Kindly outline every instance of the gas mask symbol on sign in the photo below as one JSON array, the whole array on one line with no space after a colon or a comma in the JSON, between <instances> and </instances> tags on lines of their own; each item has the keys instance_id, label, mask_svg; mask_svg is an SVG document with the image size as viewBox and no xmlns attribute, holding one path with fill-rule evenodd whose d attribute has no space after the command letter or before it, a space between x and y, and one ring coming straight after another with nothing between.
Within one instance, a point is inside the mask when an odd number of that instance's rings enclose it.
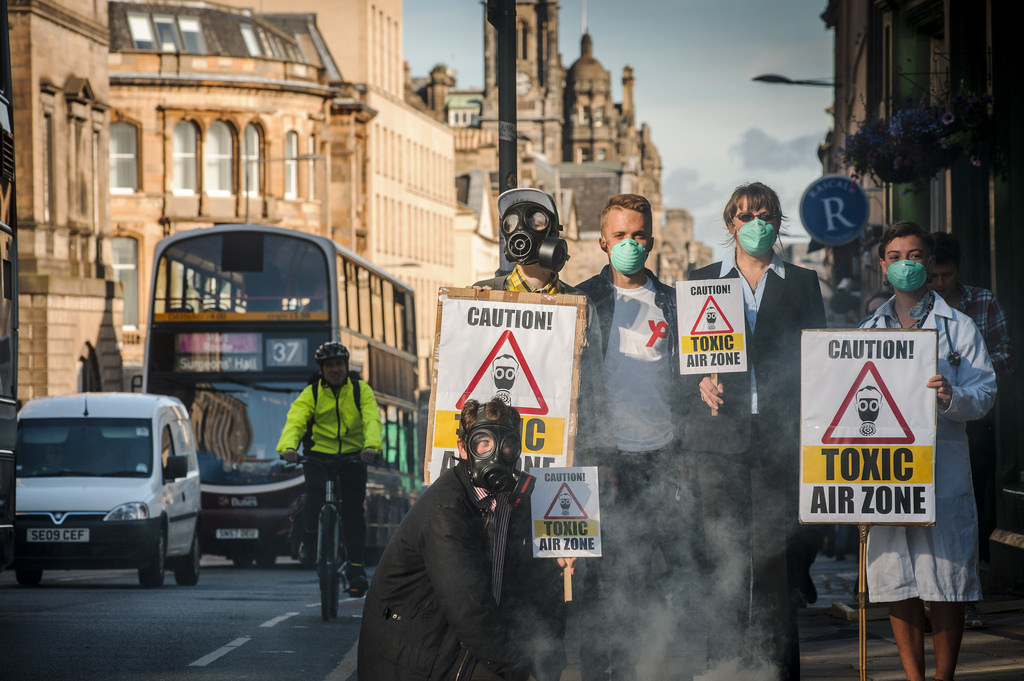
<instances>
[{"instance_id":1,"label":"gas mask symbol on sign","mask_svg":"<svg viewBox=\"0 0 1024 681\"><path fill-rule=\"evenodd\" d=\"M519 363L511 354L505 354L497 357L493 360L491 370L492 376L496 390L496 396L500 398L505 404L511 405L511 391L519 371Z\"/></svg>"},{"instance_id":2,"label":"gas mask symbol on sign","mask_svg":"<svg viewBox=\"0 0 1024 681\"><path fill-rule=\"evenodd\" d=\"M861 434L867 436L873 435L876 431L875 422L879 414L881 399L881 394L879 390L873 386L867 386L857 391L856 396L856 403L858 414L862 421L860 428Z\"/></svg>"}]
</instances>

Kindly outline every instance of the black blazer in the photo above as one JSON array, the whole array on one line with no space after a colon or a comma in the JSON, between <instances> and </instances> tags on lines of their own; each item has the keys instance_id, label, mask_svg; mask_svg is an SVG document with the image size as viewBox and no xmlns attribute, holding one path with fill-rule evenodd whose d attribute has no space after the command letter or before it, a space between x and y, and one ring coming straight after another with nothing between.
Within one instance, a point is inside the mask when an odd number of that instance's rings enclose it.
<instances>
[{"instance_id":1,"label":"black blazer","mask_svg":"<svg viewBox=\"0 0 1024 681\"><path fill-rule=\"evenodd\" d=\"M800 401L800 350L802 329L826 327L825 310L816 272L785 262L785 279L768 269L761 284L765 287L754 331L745 323L748 372L718 373L718 379L723 388L723 404L717 416L712 417L710 408L701 400L698 387L703 375L685 375L685 390L690 407L683 437L683 448L726 455L740 454L757 445L753 464L790 462L794 465L798 460ZM758 443L751 442L750 385L749 369L756 371L760 436ZM692 273L690 280L718 279L722 263L715 263ZM739 277L734 269L728 277Z\"/></svg>"}]
</instances>

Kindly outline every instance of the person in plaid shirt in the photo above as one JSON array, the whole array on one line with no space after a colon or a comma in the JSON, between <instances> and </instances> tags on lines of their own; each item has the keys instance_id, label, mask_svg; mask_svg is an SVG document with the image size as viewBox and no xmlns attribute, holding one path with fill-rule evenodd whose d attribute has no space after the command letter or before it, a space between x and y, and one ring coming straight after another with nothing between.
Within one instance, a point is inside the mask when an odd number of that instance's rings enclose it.
<instances>
[{"instance_id":1,"label":"person in plaid shirt","mask_svg":"<svg viewBox=\"0 0 1024 681\"><path fill-rule=\"evenodd\" d=\"M961 249L958 238L949 232L934 233L935 241L934 262L929 272L929 286L953 308L965 313L974 321L985 341L997 378L1001 379L1013 373L1015 366L1014 350L1008 322L994 294L988 289L962 284L959 280ZM967 423L966 431L968 436L973 483L979 522L979 558L984 561L989 561L989 536L996 525L996 440L993 410L981 419ZM968 626L976 629L985 625L970 604L968 608Z\"/></svg>"}]
</instances>

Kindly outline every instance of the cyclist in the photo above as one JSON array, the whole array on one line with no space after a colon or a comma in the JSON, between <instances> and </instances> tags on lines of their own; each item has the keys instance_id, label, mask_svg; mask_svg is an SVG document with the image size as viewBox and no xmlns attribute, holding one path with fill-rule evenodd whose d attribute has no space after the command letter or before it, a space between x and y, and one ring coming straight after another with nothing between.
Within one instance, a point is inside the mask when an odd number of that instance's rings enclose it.
<instances>
[{"instance_id":1,"label":"cyclist","mask_svg":"<svg viewBox=\"0 0 1024 681\"><path fill-rule=\"evenodd\" d=\"M336 456L359 455L351 461L340 466L337 483L342 528L350 562L346 572L350 596L357 598L365 594L368 584L363 566L366 538L364 507L368 465L381 451L381 418L377 402L370 386L349 370L349 350L339 342L331 341L319 345L314 356L320 368L319 374L291 405L277 448L280 456L291 463L298 459L297 449L309 429L313 445L304 453L309 457L330 460ZM314 561L319 511L324 501L325 471L318 465L305 466L306 498L301 520L304 535L300 548L300 561L308 565Z\"/></svg>"}]
</instances>

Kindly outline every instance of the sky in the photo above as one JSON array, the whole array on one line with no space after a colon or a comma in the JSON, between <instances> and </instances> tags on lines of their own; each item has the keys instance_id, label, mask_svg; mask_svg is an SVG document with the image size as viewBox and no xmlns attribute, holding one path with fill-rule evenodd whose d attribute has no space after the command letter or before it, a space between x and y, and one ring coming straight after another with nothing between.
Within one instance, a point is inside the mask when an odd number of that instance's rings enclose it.
<instances>
[{"instance_id":1,"label":"sky","mask_svg":"<svg viewBox=\"0 0 1024 681\"><path fill-rule=\"evenodd\" d=\"M754 75L777 73L793 79L833 79L832 33L820 18L827 0L561 0L559 48L566 69L580 56L584 1L587 29L593 41L594 56L610 74L615 101L620 103L622 68L628 64L634 71L634 99L638 124L647 122L662 159L662 198L666 208L685 208L694 216L696 237L722 254L726 231L720 216L735 186L757 180L776 189L789 222L785 230L793 241L809 239L799 220L799 202L806 187L823 173L815 151L830 128L831 88L752 82ZM455 69L457 89L483 87L483 5L475 0L403 0L403 51L413 76L426 76L436 63Z\"/></svg>"}]
</instances>

